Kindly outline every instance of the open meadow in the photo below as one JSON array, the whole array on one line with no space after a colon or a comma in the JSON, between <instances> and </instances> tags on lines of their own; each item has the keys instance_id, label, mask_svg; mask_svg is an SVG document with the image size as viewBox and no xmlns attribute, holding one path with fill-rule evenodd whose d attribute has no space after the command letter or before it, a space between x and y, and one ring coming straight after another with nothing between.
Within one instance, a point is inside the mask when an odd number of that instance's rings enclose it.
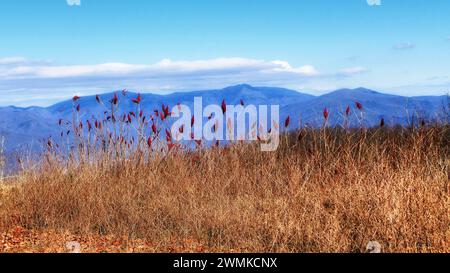
<instances>
[{"instance_id":1,"label":"open meadow","mask_svg":"<svg viewBox=\"0 0 450 273\"><path fill-rule=\"evenodd\" d=\"M169 134L162 129L149 130L149 136L135 141L119 135L112 137L97 124L84 136L84 129L75 128L77 147L68 156L61 152L62 148L49 140L46 153L36 162L24 164L17 176L3 181L0 185L0 252L66 252L66 242L79 241L83 252L365 252L369 241L379 241L383 252L450 252L450 129L448 125L424 123L413 127L387 127L382 124L378 127L347 129L343 127L304 128L281 135L281 145L275 152L261 152L258 143L235 142L217 146L206 147L197 142L197 149L185 149L180 145L171 143Z\"/></svg>"}]
</instances>

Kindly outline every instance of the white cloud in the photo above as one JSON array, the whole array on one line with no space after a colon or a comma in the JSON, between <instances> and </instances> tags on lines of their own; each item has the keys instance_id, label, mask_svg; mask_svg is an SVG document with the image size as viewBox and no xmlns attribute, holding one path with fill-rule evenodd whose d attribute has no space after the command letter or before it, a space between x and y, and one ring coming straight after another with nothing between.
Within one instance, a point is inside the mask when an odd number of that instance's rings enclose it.
<instances>
[{"instance_id":1,"label":"white cloud","mask_svg":"<svg viewBox=\"0 0 450 273\"><path fill-rule=\"evenodd\" d=\"M15 67L2 68L0 65L0 76L7 79L65 78L82 77L164 77L177 76L214 75L249 73L272 73L276 74L285 73L292 74L304 77L312 77L320 74L313 66L309 65L298 67L292 67L288 62L282 61L269 61L240 58L217 58L219 59L187 61L173 61L169 59L165 59L155 64L139 64L109 63L90 65L57 66L49 65L33 65L23 64L19 61ZM10 62L15 61L12 58Z\"/></svg>"},{"instance_id":2,"label":"white cloud","mask_svg":"<svg viewBox=\"0 0 450 273\"><path fill-rule=\"evenodd\" d=\"M71 6L80 6L81 4L81 0L66 0L68 5Z\"/></svg>"},{"instance_id":3,"label":"white cloud","mask_svg":"<svg viewBox=\"0 0 450 273\"><path fill-rule=\"evenodd\" d=\"M412 43L408 42L404 42L406 43L401 43L394 45L393 49L394 48L396 50L408 50L416 48L416 45Z\"/></svg>"},{"instance_id":4,"label":"white cloud","mask_svg":"<svg viewBox=\"0 0 450 273\"><path fill-rule=\"evenodd\" d=\"M75 92L82 92L85 96L124 88L146 92L153 92L166 93L176 91L186 91L222 88L227 86L244 83L262 86L275 86L293 88L300 86L312 87L331 81L335 81L368 71L362 67L353 67L334 72L322 72L312 65L294 66L287 61L275 60L261 60L245 58L220 58L204 60L177 61L165 59L155 63L147 64L110 63L87 65L58 65L43 61L35 61L20 57L0 58L0 105L14 104L23 106L30 105L46 105L69 97Z\"/></svg>"},{"instance_id":5,"label":"white cloud","mask_svg":"<svg viewBox=\"0 0 450 273\"><path fill-rule=\"evenodd\" d=\"M280 67L274 68L274 71L279 72L287 72L296 73L304 76L308 76L312 77L313 76L317 76L320 74L313 65L306 65L296 68L292 67L288 62L282 61L272 61L272 63L279 66Z\"/></svg>"}]
</instances>

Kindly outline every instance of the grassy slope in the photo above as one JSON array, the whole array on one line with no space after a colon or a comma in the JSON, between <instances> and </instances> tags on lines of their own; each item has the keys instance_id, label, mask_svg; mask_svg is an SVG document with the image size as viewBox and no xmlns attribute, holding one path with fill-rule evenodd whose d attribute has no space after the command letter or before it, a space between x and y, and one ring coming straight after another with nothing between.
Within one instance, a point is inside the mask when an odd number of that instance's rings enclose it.
<instances>
[{"instance_id":1,"label":"grassy slope","mask_svg":"<svg viewBox=\"0 0 450 273\"><path fill-rule=\"evenodd\" d=\"M281 147L274 153L260 153L259 146L250 144L235 144L226 148L206 149L191 153L174 150L166 157L149 157L148 151L134 151L126 159L96 150L83 160L61 163L55 153L42 160L40 170L23 172L20 185L1 191L0 214L3 243L0 251L62 251L65 242L73 237L83 242L85 251L126 251L164 252L175 251L313 252L362 252L370 240L380 241L385 252L450 252L449 216L449 127L432 126L415 130L395 129L360 130L347 132L338 129L322 130L305 130L283 138ZM14 237L22 238L26 246L16 249L11 241ZM34 239L30 242L26 234Z\"/></svg>"}]
</instances>

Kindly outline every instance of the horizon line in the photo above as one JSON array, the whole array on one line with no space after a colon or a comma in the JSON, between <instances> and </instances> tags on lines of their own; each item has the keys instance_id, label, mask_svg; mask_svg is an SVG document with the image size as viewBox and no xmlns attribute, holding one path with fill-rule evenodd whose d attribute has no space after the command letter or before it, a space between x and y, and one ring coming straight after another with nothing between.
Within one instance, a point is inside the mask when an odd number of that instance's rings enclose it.
<instances>
[{"instance_id":1,"label":"horizon line","mask_svg":"<svg viewBox=\"0 0 450 273\"><path fill-rule=\"evenodd\" d=\"M318 95L307 93L301 90L292 89L284 87L272 86L267 86L253 85L245 83L240 84L232 85L221 88L215 89L185 90L187 91L175 91L163 94L157 94L158 91L142 91L142 92L126 89L116 90L110 91L106 91L102 93L93 94L82 96L81 94L80 98L92 98L96 96L96 95L103 96L110 94L118 93L124 91L128 94L154 95L162 97L166 97L171 95L180 94L185 94L198 92L224 91L227 89L241 87L247 87L256 89L259 88L273 88L282 89L299 93L299 94L308 95L317 98L337 92L342 91L353 91L364 90L374 92L378 94L398 97L409 98L432 97L436 98L450 96L450 93L439 95L421 95L407 96L391 93L384 91L380 91L362 86L354 88L340 88L326 92L322 94ZM4 105L5 106L0 105L0 108L13 108L20 109L41 108L45 109L56 105L62 103L72 100L72 96L68 96L67 99L63 99L54 103L44 106L32 105L28 106Z\"/></svg>"}]
</instances>

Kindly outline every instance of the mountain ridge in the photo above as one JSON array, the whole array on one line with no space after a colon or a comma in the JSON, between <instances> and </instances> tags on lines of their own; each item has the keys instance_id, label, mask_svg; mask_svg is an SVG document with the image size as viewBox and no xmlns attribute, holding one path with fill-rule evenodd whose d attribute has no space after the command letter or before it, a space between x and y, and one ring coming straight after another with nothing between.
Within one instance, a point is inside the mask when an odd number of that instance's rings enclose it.
<instances>
[{"instance_id":1,"label":"mountain ridge","mask_svg":"<svg viewBox=\"0 0 450 273\"><path fill-rule=\"evenodd\" d=\"M287 88L260 86L254 86L247 84L236 85L227 87L220 89L207 89L195 91L178 91L166 94L157 94L153 92L147 92L127 91L127 95L136 95L140 94L143 96L154 96L160 98L169 98L175 96L183 96L197 94L202 94L214 92L218 93L237 88L245 88L262 91L286 91L292 94L313 98L325 97L326 95L359 94L367 93L394 97L409 98L446 98L448 95L429 95L407 96L392 94L385 92L376 91L365 87L349 88L338 89L321 95L314 95ZM71 102L73 99L66 99L48 106L31 106L23 107L12 105L0 106L0 109L5 108L10 108L23 110L38 109L46 109L54 107L63 103ZM97 94L102 97L112 96L116 93L121 93L121 89L117 91L108 91L104 93ZM82 96L81 99L91 98L95 98L96 95L89 95L85 96Z\"/></svg>"},{"instance_id":2,"label":"mountain ridge","mask_svg":"<svg viewBox=\"0 0 450 273\"><path fill-rule=\"evenodd\" d=\"M142 100L141 107L148 113L164 104L172 106L182 102L192 108L194 97L199 96L203 97L203 105L214 104L220 105L223 99L230 105L238 105L242 99L245 104L263 105L280 105L280 120L283 121L287 116L291 117L293 127L298 127L301 123L319 127L323 122L322 112L325 107L330 113L329 125L342 124L342 114L347 106L352 107L350 119L352 124L358 124L358 111L355 107L355 103L359 101L363 106L365 126L376 126L382 118L386 119L386 125L407 125L412 115L432 120L438 119L439 111L448 103L447 96L415 96L409 97L387 94L361 87L353 89L340 89L320 96L316 96L284 88L251 86L247 84L241 84L220 89L185 92L178 92L162 95L151 93L141 93ZM19 147L36 145L39 141L50 136L59 134L57 123L59 119L71 120L73 100L66 100L46 107L37 107L33 106L24 108L12 106L0 107L0 135L6 136L6 150L14 150ZM80 117L84 120L96 116L100 116L107 108L97 103L95 95L82 97L76 102L80 107ZM131 100L139 93L130 91L124 96L121 91L99 94L101 100L106 104L116 92L119 97L121 111L125 113L136 110Z\"/></svg>"}]
</instances>

